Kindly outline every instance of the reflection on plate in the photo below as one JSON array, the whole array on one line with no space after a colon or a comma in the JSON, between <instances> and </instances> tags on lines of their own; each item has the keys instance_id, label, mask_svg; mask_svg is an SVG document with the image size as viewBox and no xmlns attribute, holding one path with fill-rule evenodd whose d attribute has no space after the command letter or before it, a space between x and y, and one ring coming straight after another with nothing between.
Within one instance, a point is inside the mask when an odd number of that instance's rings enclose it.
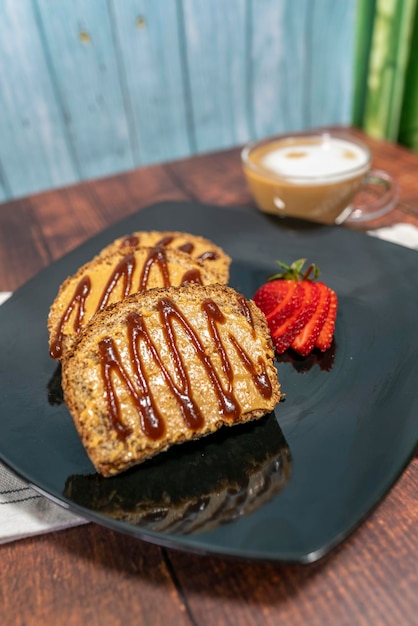
<instances>
[{"instance_id":1,"label":"reflection on plate","mask_svg":"<svg viewBox=\"0 0 418 626\"><path fill-rule=\"evenodd\" d=\"M203 206L195 203L167 202L144 209L108 229L46 269L19 290L0 309L0 460L49 497L91 520L148 541L193 552L278 561L309 562L321 557L348 536L384 497L413 455L418 439L418 396L416 390L418 283L417 252L338 227L329 227L282 220L249 209ZM275 422L273 416L242 431L239 426L199 443L197 447L179 446L175 452L159 455L154 463L112 479L98 479L79 439L66 406L60 399L59 373L48 352L47 315L60 283L116 237L138 230L162 228L190 232L212 239L232 257L230 285L249 298L272 271L278 258L286 262L305 257L319 265L322 279L338 293L339 303L334 350L323 359L311 361L279 360L279 379L286 398L274 411L283 436L267 434ZM165 497L172 507L163 520L151 519ZM192 507L203 509L198 530ZM225 517L213 511L225 504ZM139 479L146 474L148 485Z\"/></svg>"},{"instance_id":2,"label":"reflection on plate","mask_svg":"<svg viewBox=\"0 0 418 626\"><path fill-rule=\"evenodd\" d=\"M167 452L119 476L111 478L104 478L97 474L86 476L72 476L67 481L64 492L66 497L82 506L118 520L160 532L187 534L205 532L254 511L267 502L285 486L290 476L290 452L273 413L260 421L233 428L225 428L202 440L174 447Z\"/></svg>"},{"instance_id":3,"label":"reflection on plate","mask_svg":"<svg viewBox=\"0 0 418 626\"><path fill-rule=\"evenodd\" d=\"M282 354L277 356L278 363L290 363L297 372L302 373L307 372L316 366L325 371L330 371L332 368L335 360L335 356L337 348L335 340L334 339L328 351L322 352L316 349L311 352L308 356L304 357L301 356L291 350L288 350Z\"/></svg>"}]
</instances>

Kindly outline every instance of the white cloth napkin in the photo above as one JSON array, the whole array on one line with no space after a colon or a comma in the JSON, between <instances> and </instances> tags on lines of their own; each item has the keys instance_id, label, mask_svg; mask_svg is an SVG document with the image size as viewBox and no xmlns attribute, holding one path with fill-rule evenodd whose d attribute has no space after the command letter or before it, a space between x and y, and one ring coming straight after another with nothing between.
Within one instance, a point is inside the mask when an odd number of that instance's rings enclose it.
<instances>
[{"instance_id":1,"label":"white cloth napkin","mask_svg":"<svg viewBox=\"0 0 418 626\"><path fill-rule=\"evenodd\" d=\"M55 531L81 524L87 521L75 515L46 498L27 485L28 484L0 463L0 544L47 532ZM9 292L0 292L0 305L12 294Z\"/></svg>"},{"instance_id":2,"label":"white cloth napkin","mask_svg":"<svg viewBox=\"0 0 418 626\"><path fill-rule=\"evenodd\" d=\"M0 464L0 544L30 536L58 530L85 523L86 521L49 500L34 490L7 468ZM390 227L368 231L369 235L418 250L418 228L410 224L400 223ZM0 304L10 296L10 292L0 292Z\"/></svg>"},{"instance_id":3,"label":"white cloth napkin","mask_svg":"<svg viewBox=\"0 0 418 626\"><path fill-rule=\"evenodd\" d=\"M368 234L375 237L413 249L418 250L418 228L411 224L407 223L398 223L390 227L386 227L374 230L368 231Z\"/></svg>"}]
</instances>

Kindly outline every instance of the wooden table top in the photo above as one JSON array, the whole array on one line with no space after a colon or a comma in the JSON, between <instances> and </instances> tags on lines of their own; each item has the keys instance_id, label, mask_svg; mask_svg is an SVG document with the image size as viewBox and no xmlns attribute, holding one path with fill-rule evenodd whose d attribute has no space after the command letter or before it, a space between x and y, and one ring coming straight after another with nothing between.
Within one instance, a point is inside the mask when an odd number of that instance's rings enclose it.
<instances>
[{"instance_id":1,"label":"wooden table top","mask_svg":"<svg viewBox=\"0 0 418 626\"><path fill-rule=\"evenodd\" d=\"M9 543L0 547L0 591L2 623L36 625L63 624L67 625L171 624L191 626L306 624L313 625L383 625L418 624L418 458L414 459L388 496L352 536L322 561L309 565L264 564L193 555L155 546L92 524ZM0 290L15 290L40 270L107 226L149 204L167 199L192 200L221 205L253 205L242 175L238 148L176 162L144 168L102 180L78 184L72 187L40 194L0 205ZM381 223L409 222L418 225L418 156L396 145L366 138L358 132L373 150L375 166L389 171L398 179L401 190L400 204L390 216L381 219Z\"/></svg>"}]
</instances>

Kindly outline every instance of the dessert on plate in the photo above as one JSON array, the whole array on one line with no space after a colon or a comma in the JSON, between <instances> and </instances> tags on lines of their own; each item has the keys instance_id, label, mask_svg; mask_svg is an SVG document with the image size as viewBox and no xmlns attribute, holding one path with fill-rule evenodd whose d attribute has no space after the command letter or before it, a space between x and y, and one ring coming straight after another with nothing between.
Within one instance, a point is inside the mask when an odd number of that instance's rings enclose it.
<instances>
[{"instance_id":1,"label":"dessert on plate","mask_svg":"<svg viewBox=\"0 0 418 626\"><path fill-rule=\"evenodd\" d=\"M280 387L274 362L274 351L264 315L254 304L228 286L187 284L179 287L158 288L133 294L95 314L62 362L62 374L64 397L84 446L96 469L104 476L112 476L146 460L176 444L196 439L215 432L222 426L231 426L259 418L272 411L280 400Z\"/></svg>"}]
</instances>

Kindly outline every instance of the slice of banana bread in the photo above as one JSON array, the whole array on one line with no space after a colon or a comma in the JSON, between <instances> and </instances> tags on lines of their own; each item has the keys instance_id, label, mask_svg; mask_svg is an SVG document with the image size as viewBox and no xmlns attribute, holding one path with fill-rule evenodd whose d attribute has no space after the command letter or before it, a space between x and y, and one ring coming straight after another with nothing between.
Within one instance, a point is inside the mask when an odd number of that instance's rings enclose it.
<instances>
[{"instance_id":1,"label":"slice of banana bread","mask_svg":"<svg viewBox=\"0 0 418 626\"><path fill-rule=\"evenodd\" d=\"M152 290L132 295L96 314L80 335L73 349L64 359L62 367L64 397L84 446L96 469L104 476L114 475L167 449L172 445L213 433L223 425L231 426L258 418L272 411L280 399L280 388L273 359L274 353L265 317L256 306L230 287L219 285L190 285Z\"/></svg>"},{"instance_id":2,"label":"slice of banana bread","mask_svg":"<svg viewBox=\"0 0 418 626\"><path fill-rule=\"evenodd\" d=\"M97 257L80 268L75 274L64 281L50 309L48 321L50 355L55 359L61 360L67 350L71 348L76 336L96 312L102 310L109 304L119 301L133 293L157 287L176 286L189 283L208 284L222 282L218 275L183 252L159 247L137 247L131 250L117 250L107 256Z\"/></svg>"}]
</instances>

